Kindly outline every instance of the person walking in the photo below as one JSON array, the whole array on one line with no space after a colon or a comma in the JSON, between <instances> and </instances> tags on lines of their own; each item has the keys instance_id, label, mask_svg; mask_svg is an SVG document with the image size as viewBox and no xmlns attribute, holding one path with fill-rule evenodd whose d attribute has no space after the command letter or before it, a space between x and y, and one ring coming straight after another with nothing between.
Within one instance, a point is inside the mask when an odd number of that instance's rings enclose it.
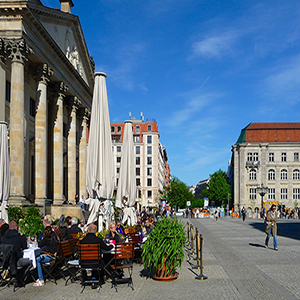
<instances>
[{"instance_id":1,"label":"person walking","mask_svg":"<svg viewBox=\"0 0 300 300\"><path fill-rule=\"evenodd\" d=\"M244 206L242 209L242 215L243 221L245 221L246 213Z\"/></svg>"},{"instance_id":2,"label":"person walking","mask_svg":"<svg viewBox=\"0 0 300 300\"><path fill-rule=\"evenodd\" d=\"M271 234L273 235L274 250L278 251L277 242L277 225L278 215L276 211L276 205L274 204L272 204L270 209L267 213L265 220L266 227L266 231L265 231L267 235L265 242L265 247L268 248L268 244Z\"/></svg>"}]
</instances>

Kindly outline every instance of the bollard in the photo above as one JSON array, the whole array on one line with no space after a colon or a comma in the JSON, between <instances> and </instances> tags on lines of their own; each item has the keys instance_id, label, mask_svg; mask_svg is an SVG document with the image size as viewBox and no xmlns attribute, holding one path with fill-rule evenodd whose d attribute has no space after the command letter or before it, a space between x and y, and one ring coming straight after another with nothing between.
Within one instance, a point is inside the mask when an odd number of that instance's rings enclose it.
<instances>
[{"instance_id":1,"label":"bollard","mask_svg":"<svg viewBox=\"0 0 300 300\"><path fill-rule=\"evenodd\" d=\"M196 265L191 268L193 269L200 269L200 261L199 256L200 248L200 244L198 232L198 230L196 227L196 258L193 259L197 261L197 264Z\"/></svg>"},{"instance_id":2,"label":"bollard","mask_svg":"<svg viewBox=\"0 0 300 300\"><path fill-rule=\"evenodd\" d=\"M190 254L194 255L192 254L195 254L194 249L194 242L195 238L193 226L191 228L191 235L190 235L191 237L190 242L191 240L191 246L190 251L191 249Z\"/></svg>"},{"instance_id":3,"label":"bollard","mask_svg":"<svg viewBox=\"0 0 300 300\"><path fill-rule=\"evenodd\" d=\"M203 275L203 259L202 255L203 249L203 237L201 233L200 238L200 273L199 275L195 277L195 279L204 280L208 278L208 277Z\"/></svg>"},{"instance_id":4,"label":"bollard","mask_svg":"<svg viewBox=\"0 0 300 300\"><path fill-rule=\"evenodd\" d=\"M186 245L189 246L189 238L190 226L188 222L187 223L187 240Z\"/></svg>"}]
</instances>

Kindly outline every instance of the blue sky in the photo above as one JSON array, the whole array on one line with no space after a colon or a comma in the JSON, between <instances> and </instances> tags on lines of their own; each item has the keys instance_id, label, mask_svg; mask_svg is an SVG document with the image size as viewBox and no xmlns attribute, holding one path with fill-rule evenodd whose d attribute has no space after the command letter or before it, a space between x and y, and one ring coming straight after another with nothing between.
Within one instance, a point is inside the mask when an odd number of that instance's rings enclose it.
<instances>
[{"instance_id":1,"label":"blue sky","mask_svg":"<svg viewBox=\"0 0 300 300\"><path fill-rule=\"evenodd\" d=\"M129 112L138 119L142 110L146 119L155 119L158 125L162 143L167 149L171 173L189 185L194 185L219 169L226 170L231 154L231 147L237 140L241 130L251 122L299 122L300 66L300 2L291 0L281 1L255 1L173 0L125 1L117 0L85 1L73 0L72 13L79 16L90 54L94 57L97 71L103 71L108 75L107 84L111 122L122 122L129 118ZM54 8L60 8L59 0L42 0L44 5Z\"/></svg>"}]
</instances>

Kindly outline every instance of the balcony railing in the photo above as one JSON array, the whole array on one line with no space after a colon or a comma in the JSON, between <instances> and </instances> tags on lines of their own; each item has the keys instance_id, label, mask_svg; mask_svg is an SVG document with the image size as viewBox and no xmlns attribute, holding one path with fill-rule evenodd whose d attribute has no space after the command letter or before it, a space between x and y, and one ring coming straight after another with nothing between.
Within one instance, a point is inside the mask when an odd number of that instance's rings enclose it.
<instances>
[{"instance_id":1,"label":"balcony railing","mask_svg":"<svg viewBox=\"0 0 300 300\"><path fill-rule=\"evenodd\" d=\"M260 161L246 161L246 166L249 167L256 167L260 166Z\"/></svg>"}]
</instances>

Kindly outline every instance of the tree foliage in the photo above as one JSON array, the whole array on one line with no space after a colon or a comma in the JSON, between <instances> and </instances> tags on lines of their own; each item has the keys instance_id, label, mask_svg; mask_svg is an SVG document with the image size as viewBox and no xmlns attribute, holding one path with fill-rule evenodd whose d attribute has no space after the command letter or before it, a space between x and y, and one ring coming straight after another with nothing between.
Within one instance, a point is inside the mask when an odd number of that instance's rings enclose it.
<instances>
[{"instance_id":1,"label":"tree foliage","mask_svg":"<svg viewBox=\"0 0 300 300\"><path fill-rule=\"evenodd\" d=\"M226 204L228 201L228 193L229 195L229 200L231 197L231 190L230 185L227 181L227 177L225 172L220 169L216 172L211 175L210 174L210 179L207 185L207 189L202 191L202 195L207 198L211 201L215 201L215 204L218 205Z\"/></svg>"},{"instance_id":2,"label":"tree foliage","mask_svg":"<svg viewBox=\"0 0 300 300\"><path fill-rule=\"evenodd\" d=\"M187 201L189 201L192 203L195 199L193 193L190 192L189 189L185 183L184 183L176 177L172 177L172 178L168 187L166 187L162 196L164 198L165 198L172 208L185 208L186 206Z\"/></svg>"}]
</instances>

